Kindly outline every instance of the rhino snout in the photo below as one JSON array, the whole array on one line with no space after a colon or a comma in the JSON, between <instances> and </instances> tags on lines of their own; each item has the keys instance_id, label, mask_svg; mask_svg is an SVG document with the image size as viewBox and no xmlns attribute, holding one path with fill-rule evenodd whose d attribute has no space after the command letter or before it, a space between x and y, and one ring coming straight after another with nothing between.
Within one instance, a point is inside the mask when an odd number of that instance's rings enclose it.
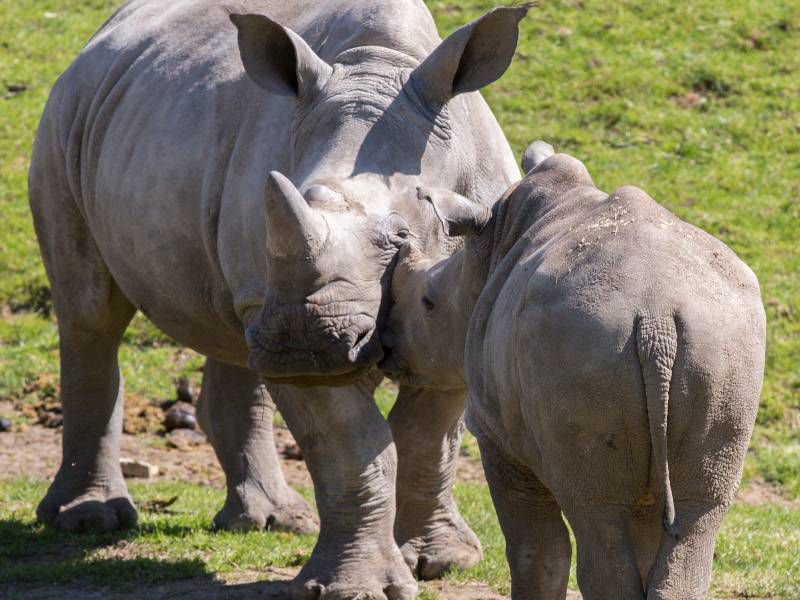
<instances>
[{"instance_id":1,"label":"rhino snout","mask_svg":"<svg viewBox=\"0 0 800 600\"><path fill-rule=\"evenodd\" d=\"M268 379L280 379L310 377L319 378L364 372L381 360L383 353L376 330L376 323L373 318L363 315L352 315L333 321L329 318L305 320L300 328L293 328L257 323L246 329L246 340L250 352L249 367Z\"/></svg>"}]
</instances>

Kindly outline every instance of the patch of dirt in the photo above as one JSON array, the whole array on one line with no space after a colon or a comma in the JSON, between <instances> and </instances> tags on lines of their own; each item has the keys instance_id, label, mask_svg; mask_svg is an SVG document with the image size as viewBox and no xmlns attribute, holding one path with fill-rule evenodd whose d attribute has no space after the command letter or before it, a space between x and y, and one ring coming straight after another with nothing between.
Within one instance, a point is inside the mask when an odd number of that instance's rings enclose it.
<instances>
[{"instance_id":1,"label":"patch of dirt","mask_svg":"<svg viewBox=\"0 0 800 600\"><path fill-rule=\"evenodd\" d=\"M155 480L172 480L224 488L225 478L211 446L206 440L177 448L169 446L167 437L152 432L153 428L163 431L160 419L164 417L161 408L137 397L126 397L126 405L132 405L130 412L136 416L140 425L131 425L131 429L151 431L134 435L126 433L122 436L121 453L123 457L144 461L158 466L160 471ZM11 432L0 433L0 462L3 466L0 479L11 479L22 476L51 481L60 463L62 430L57 428L21 424L16 426ZM292 434L285 426L276 425L274 431L275 442L287 482L292 486L310 488L312 481ZM459 460L457 476L460 482L485 482L481 462L462 454ZM29 409L25 414L34 421L38 420L36 409ZM155 414L160 414L157 427Z\"/></svg>"},{"instance_id":2,"label":"patch of dirt","mask_svg":"<svg viewBox=\"0 0 800 600\"><path fill-rule=\"evenodd\" d=\"M472 457L462 449L457 464L457 481L462 482L481 483L485 485L486 481L481 461Z\"/></svg>"},{"instance_id":3,"label":"patch of dirt","mask_svg":"<svg viewBox=\"0 0 800 600\"><path fill-rule=\"evenodd\" d=\"M749 481L747 485L740 488L736 496L736 500L751 505L758 506L766 504L774 504L782 506L786 508L795 509L800 508L800 499L792 500L786 497L783 491L777 486L767 482L760 478L756 478Z\"/></svg>"},{"instance_id":4,"label":"patch of dirt","mask_svg":"<svg viewBox=\"0 0 800 600\"><path fill-rule=\"evenodd\" d=\"M243 571L216 577L201 577L156 585L127 592L111 590L103 587L75 584L45 587L28 585L10 586L0 586L0 595L7 597L17 595L28 600L61 600L67 598L82 600L130 600L134 598L144 600L160 600L189 597L199 600L217 600L284 599L288 597L288 582L300 569L267 567L263 572ZM476 583L459 584L437 581L437 582L419 582L420 592L433 591L440 600L507 600L506 596L500 595L484 584ZM578 592L568 591L566 600L581 600L582 596Z\"/></svg>"}]
</instances>

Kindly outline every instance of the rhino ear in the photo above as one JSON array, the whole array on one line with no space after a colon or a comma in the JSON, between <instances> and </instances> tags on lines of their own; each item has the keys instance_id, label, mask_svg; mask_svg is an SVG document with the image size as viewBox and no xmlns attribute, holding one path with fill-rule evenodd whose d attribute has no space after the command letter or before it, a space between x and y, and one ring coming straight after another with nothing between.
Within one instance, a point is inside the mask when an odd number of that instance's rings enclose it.
<instances>
[{"instance_id":1,"label":"rhino ear","mask_svg":"<svg viewBox=\"0 0 800 600\"><path fill-rule=\"evenodd\" d=\"M417 198L430 202L443 227L446 236L466 236L479 234L490 220L492 213L490 209L482 205L475 203L456 193L445 189L434 189L417 187Z\"/></svg>"},{"instance_id":2,"label":"rhino ear","mask_svg":"<svg viewBox=\"0 0 800 600\"><path fill-rule=\"evenodd\" d=\"M230 14L230 19L238 30L238 42L242 63L247 74L255 83L271 92L281 95L301 97L310 93L321 87L330 75L332 68L314 52L298 34L280 25L264 15L252 14Z\"/></svg>"},{"instance_id":3,"label":"rhino ear","mask_svg":"<svg viewBox=\"0 0 800 600\"><path fill-rule=\"evenodd\" d=\"M526 149L521 160L521 166L524 173L527 174L535 168L546 159L555 154L553 146L545 141L538 140L531 143Z\"/></svg>"},{"instance_id":4,"label":"rhino ear","mask_svg":"<svg viewBox=\"0 0 800 600\"><path fill-rule=\"evenodd\" d=\"M440 106L456 95L477 90L497 80L509 66L515 52L519 35L518 24L527 13L531 5L523 4L516 6L495 8L480 18L460 28L445 39L413 72L412 78L419 91L432 106Z\"/></svg>"}]
</instances>

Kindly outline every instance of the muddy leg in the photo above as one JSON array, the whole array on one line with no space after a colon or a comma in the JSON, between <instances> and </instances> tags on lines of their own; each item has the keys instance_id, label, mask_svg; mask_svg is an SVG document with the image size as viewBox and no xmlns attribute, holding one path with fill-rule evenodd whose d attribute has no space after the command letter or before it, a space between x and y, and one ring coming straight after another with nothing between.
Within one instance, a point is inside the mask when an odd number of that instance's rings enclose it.
<instances>
[{"instance_id":1,"label":"muddy leg","mask_svg":"<svg viewBox=\"0 0 800 600\"><path fill-rule=\"evenodd\" d=\"M256 374L249 370L208 359L204 368L203 383L198 405L198 416L201 426L208 436L226 475L227 495L225 503L214 519L214 527L230 530L271 529L313 534L318 528L316 515L306 501L286 483L276 451L273 435L274 402Z\"/></svg>"},{"instance_id":2,"label":"muddy leg","mask_svg":"<svg viewBox=\"0 0 800 600\"><path fill-rule=\"evenodd\" d=\"M388 418L398 453L397 512L395 535L407 563L420 579L431 579L439 577L450 568L468 568L478 563L482 557L480 542L461 517L453 498L452 492L463 429L464 392L424 390L401 387L397 401Z\"/></svg>"},{"instance_id":3,"label":"muddy leg","mask_svg":"<svg viewBox=\"0 0 800 600\"><path fill-rule=\"evenodd\" d=\"M506 555L511 571L513 600L563 600L566 596L571 556L571 546L567 529L561 514L561 510L552 494L528 468L509 458L493 443L481 435L479 442L483 464L493 501L506 541Z\"/></svg>"},{"instance_id":4,"label":"muddy leg","mask_svg":"<svg viewBox=\"0 0 800 600\"><path fill-rule=\"evenodd\" d=\"M394 540L396 453L390 429L375 405L372 394L377 382L371 378L351 386L336 388L298 388L290 386L268 385L277 405L302 450L314 483L320 522L319 539L309 560L294 580L293 598L409 600L416 594L416 584Z\"/></svg>"}]
</instances>

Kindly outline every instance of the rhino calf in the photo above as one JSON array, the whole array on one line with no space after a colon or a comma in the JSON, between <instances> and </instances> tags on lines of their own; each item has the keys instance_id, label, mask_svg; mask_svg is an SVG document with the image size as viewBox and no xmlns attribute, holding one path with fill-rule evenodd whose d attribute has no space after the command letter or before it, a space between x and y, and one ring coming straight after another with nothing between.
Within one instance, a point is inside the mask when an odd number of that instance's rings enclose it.
<instances>
[{"instance_id":1,"label":"rhino calf","mask_svg":"<svg viewBox=\"0 0 800 600\"><path fill-rule=\"evenodd\" d=\"M563 512L577 539L578 583L585 598L703 598L708 589L716 533L740 479L744 457L754 423L763 376L765 345L765 317L756 276L725 244L674 216L637 187L623 187L609 195L597 189L582 162L537 143L526 152L523 166L532 170L489 211L445 190L419 190L449 234L466 236L464 248L451 257L433 262L409 245L402 251L393 282L394 303L384 343L391 347L382 367L410 385L468 387L467 425L478 439L487 478L507 544L514 598L565 598L571 550Z\"/></svg>"}]
</instances>

